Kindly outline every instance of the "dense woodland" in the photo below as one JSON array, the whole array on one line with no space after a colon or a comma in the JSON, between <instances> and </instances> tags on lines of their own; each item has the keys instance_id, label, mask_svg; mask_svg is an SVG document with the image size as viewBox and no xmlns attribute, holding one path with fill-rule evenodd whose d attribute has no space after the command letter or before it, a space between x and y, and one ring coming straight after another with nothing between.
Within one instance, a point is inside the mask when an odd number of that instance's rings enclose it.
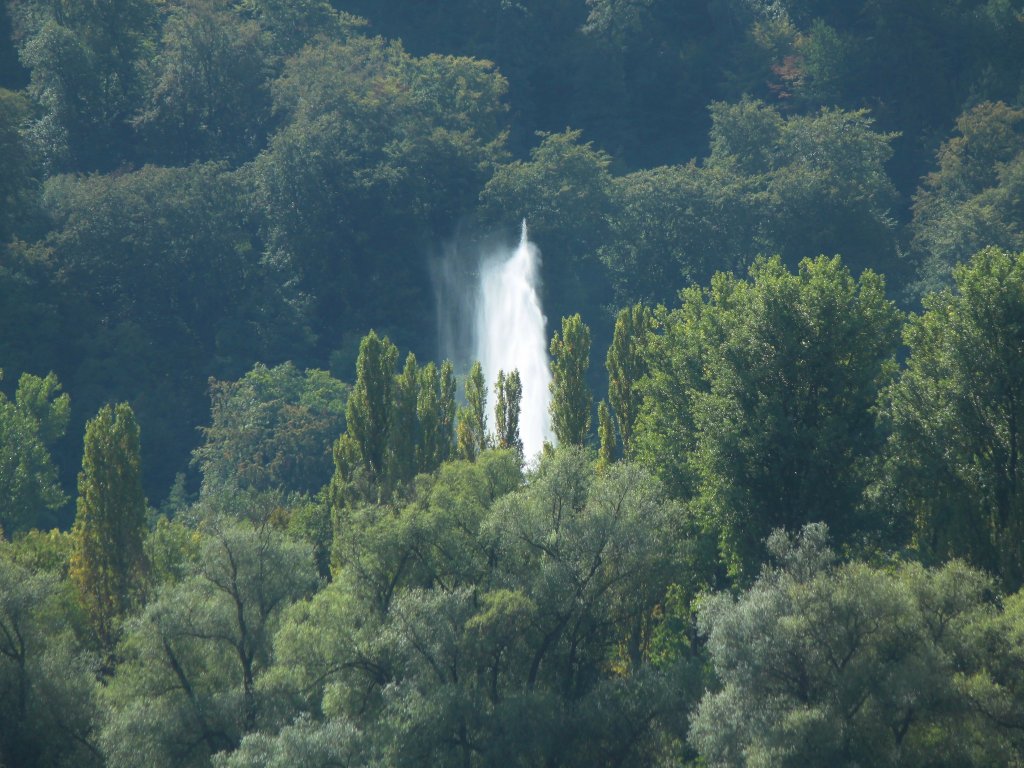
<instances>
[{"instance_id":1,"label":"dense woodland","mask_svg":"<svg viewBox=\"0 0 1024 768\"><path fill-rule=\"evenodd\" d=\"M0 662L0 766L1024 766L1024 8L1018 0L850 1L759 0L7 0L0 8ZM524 458L518 432L521 380L510 370L492 387L475 364L441 360L436 264L443 256L513 239L524 216L543 255L543 302L552 335L551 421L558 444Z\"/></svg>"}]
</instances>

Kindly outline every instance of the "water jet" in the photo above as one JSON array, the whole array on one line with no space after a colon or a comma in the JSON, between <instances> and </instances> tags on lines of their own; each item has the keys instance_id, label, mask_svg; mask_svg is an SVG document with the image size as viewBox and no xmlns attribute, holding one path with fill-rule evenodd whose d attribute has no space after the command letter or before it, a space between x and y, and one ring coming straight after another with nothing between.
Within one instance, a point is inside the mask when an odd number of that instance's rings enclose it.
<instances>
[{"instance_id":1,"label":"water jet","mask_svg":"<svg viewBox=\"0 0 1024 768\"><path fill-rule=\"evenodd\" d=\"M476 300L475 333L475 357L480 361L489 389L489 402L493 404L493 388L499 369L508 372L514 369L519 371L523 389L520 422L520 434L526 459L531 460L540 453L545 442L554 442L549 413L551 376L549 366L546 321L539 298L540 268L540 251L529 239L525 218L522 223L520 240L514 251L503 250L490 255L481 262ZM489 429L494 430L493 413L488 413Z\"/></svg>"}]
</instances>

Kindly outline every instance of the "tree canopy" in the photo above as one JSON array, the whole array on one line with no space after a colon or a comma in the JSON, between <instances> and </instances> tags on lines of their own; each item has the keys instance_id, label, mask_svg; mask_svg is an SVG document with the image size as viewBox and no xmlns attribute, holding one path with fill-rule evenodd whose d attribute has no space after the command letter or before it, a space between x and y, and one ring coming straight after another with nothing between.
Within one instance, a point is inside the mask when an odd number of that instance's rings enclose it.
<instances>
[{"instance_id":1,"label":"tree canopy","mask_svg":"<svg viewBox=\"0 0 1024 768\"><path fill-rule=\"evenodd\" d=\"M1024 417L1024 25L1020 0L823 0L243 0L9 0L0 4L0 681L0 766L362 766L963 766L1024 765L1024 532L1020 432ZM517 233L529 233L550 385L550 411L530 413L533 378L518 361L484 381L482 281ZM520 433L537 417L552 442L526 456ZM500 331L515 348L525 325L512 319Z\"/></svg>"}]
</instances>

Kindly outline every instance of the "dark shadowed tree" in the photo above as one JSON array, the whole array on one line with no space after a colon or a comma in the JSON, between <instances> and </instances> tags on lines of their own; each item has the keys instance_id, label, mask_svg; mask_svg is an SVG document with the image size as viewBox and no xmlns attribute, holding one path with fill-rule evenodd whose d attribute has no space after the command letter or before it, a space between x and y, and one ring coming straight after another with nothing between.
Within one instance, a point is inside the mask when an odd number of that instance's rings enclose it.
<instances>
[{"instance_id":1,"label":"dark shadowed tree","mask_svg":"<svg viewBox=\"0 0 1024 768\"><path fill-rule=\"evenodd\" d=\"M914 290L919 295L950 285L954 267L987 246L996 246L1012 251L1024 250L1024 227L1021 223L1021 200L1024 193L1024 110L999 103L981 103L960 116L956 122L957 134L942 144L936 155L937 168L923 178L913 205L913 251L918 262L919 278Z\"/></svg>"},{"instance_id":2,"label":"dark shadowed tree","mask_svg":"<svg viewBox=\"0 0 1024 768\"><path fill-rule=\"evenodd\" d=\"M229 488L262 490L278 489L290 492L314 493L330 480L333 465L331 447L344 428L344 411L349 388L323 371L312 369L302 372L289 362L272 368L259 364L237 381L210 381L211 425L202 429L205 443L193 452L193 461L203 473L203 493Z\"/></svg>"},{"instance_id":3,"label":"dark shadowed tree","mask_svg":"<svg viewBox=\"0 0 1024 768\"><path fill-rule=\"evenodd\" d=\"M1024 582L1024 394L1024 356L1020 353L1024 331L1024 256L992 248L980 252L968 263L953 269L954 287L926 296L924 314L911 320L904 334L910 352L904 372L883 397L883 413L891 429L883 498L891 503L894 515L914 533L917 546L928 562L940 562L950 557L963 557L998 574L1012 589Z\"/></svg>"}]
</instances>

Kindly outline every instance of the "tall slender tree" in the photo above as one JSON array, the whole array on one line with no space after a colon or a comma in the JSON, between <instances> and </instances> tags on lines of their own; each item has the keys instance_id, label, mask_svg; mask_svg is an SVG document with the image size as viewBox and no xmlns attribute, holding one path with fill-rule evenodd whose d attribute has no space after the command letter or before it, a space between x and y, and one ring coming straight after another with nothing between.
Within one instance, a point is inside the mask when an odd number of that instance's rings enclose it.
<instances>
[{"instance_id":1,"label":"tall slender tree","mask_svg":"<svg viewBox=\"0 0 1024 768\"><path fill-rule=\"evenodd\" d=\"M454 371L454 366L450 360L444 360L441 365L439 375L439 393L440 399L438 404L439 434L438 448L439 452L439 464L451 458L453 453L456 409L456 402L455 398L457 386Z\"/></svg>"},{"instance_id":2,"label":"tall slender tree","mask_svg":"<svg viewBox=\"0 0 1024 768\"><path fill-rule=\"evenodd\" d=\"M70 568L70 575L102 649L111 653L119 635L121 619L141 597L145 567L143 541L146 522L146 505L141 480L139 428L131 408L126 402L113 406L105 406L86 426L82 469L78 477L77 513L72 532L74 545Z\"/></svg>"},{"instance_id":3,"label":"tall slender tree","mask_svg":"<svg viewBox=\"0 0 1024 768\"><path fill-rule=\"evenodd\" d=\"M499 370L495 386L496 399L495 408L496 441L497 447L505 449L515 449L522 455L523 447L519 432L519 424L521 404L522 389L520 376L518 370L514 369L506 375L503 371Z\"/></svg>"},{"instance_id":4,"label":"tall slender tree","mask_svg":"<svg viewBox=\"0 0 1024 768\"><path fill-rule=\"evenodd\" d=\"M646 369L642 352L645 333L650 322L650 311L640 303L623 309L618 313L615 324L612 344L607 352L606 367L608 374L609 400L613 412L624 454L628 456L631 448L633 428L638 416L642 399L638 385Z\"/></svg>"},{"instance_id":5,"label":"tall slender tree","mask_svg":"<svg viewBox=\"0 0 1024 768\"><path fill-rule=\"evenodd\" d=\"M607 401L603 400L599 403L598 411L599 459L599 467L606 467L614 461L615 449L615 433L614 426Z\"/></svg>"},{"instance_id":6,"label":"tall slender tree","mask_svg":"<svg viewBox=\"0 0 1024 768\"><path fill-rule=\"evenodd\" d=\"M475 361L465 381L465 393L467 405L459 410L458 431L458 445L459 453L464 459L472 461L486 448L486 405L487 395L485 382L480 361Z\"/></svg>"},{"instance_id":7,"label":"tall slender tree","mask_svg":"<svg viewBox=\"0 0 1024 768\"><path fill-rule=\"evenodd\" d=\"M417 446L417 467L420 472L430 472L437 468L443 460L442 455L442 429L440 411L440 382L437 367L431 361L419 371L419 389L416 409L420 433L420 440Z\"/></svg>"},{"instance_id":8,"label":"tall slender tree","mask_svg":"<svg viewBox=\"0 0 1024 768\"><path fill-rule=\"evenodd\" d=\"M386 455L391 424L392 394L395 364L398 354L397 348L387 337L381 338L372 330L362 340L357 360L356 381L346 406L346 418L347 432L354 441L360 463L374 482L383 479L386 469Z\"/></svg>"},{"instance_id":9,"label":"tall slender tree","mask_svg":"<svg viewBox=\"0 0 1024 768\"><path fill-rule=\"evenodd\" d=\"M586 442L591 427L593 398L587 385L586 380L591 342L589 328L583 323L579 313L562 319L562 334L556 331L550 345L552 377L550 388L552 396L550 407L553 431L559 443L581 446Z\"/></svg>"},{"instance_id":10,"label":"tall slender tree","mask_svg":"<svg viewBox=\"0 0 1024 768\"><path fill-rule=\"evenodd\" d=\"M452 363L444 360L439 370L432 361L420 370L419 389L417 412L420 440L417 449L417 467L420 472L432 472L451 457L455 411L455 382Z\"/></svg>"},{"instance_id":11,"label":"tall slender tree","mask_svg":"<svg viewBox=\"0 0 1024 768\"><path fill-rule=\"evenodd\" d=\"M412 480L417 471L417 455L421 449L421 439L418 416L418 402L420 398L421 372L414 354L411 352L407 355L402 372L395 377L393 388L393 403L388 441L388 455L387 484L392 488L404 486Z\"/></svg>"}]
</instances>

